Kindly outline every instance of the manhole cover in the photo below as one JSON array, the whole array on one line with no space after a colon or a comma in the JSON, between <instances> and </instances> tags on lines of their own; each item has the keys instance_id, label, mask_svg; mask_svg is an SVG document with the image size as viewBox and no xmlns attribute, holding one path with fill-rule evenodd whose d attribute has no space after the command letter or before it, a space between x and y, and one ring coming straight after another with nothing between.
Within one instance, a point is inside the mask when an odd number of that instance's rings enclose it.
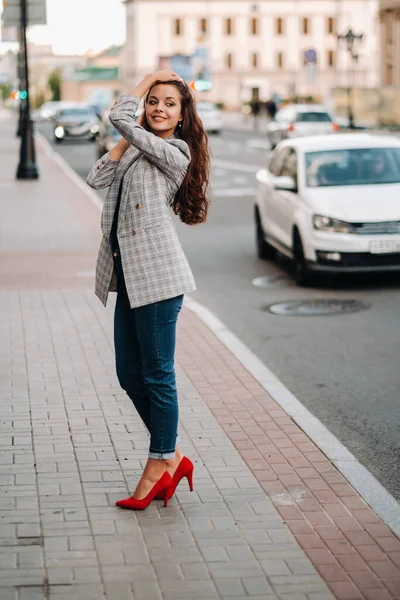
<instances>
[{"instance_id":1,"label":"manhole cover","mask_svg":"<svg viewBox=\"0 0 400 600\"><path fill-rule=\"evenodd\" d=\"M284 274L276 274L278 275L264 276L258 277L252 280L252 285L257 288L264 289L272 287L278 285L293 285L293 279L288 276Z\"/></svg>"},{"instance_id":2,"label":"manhole cover","mask_svg":"<svg viewBox=\"0 0 400 600\"><path fill-rule=\"evenodd\" d=\"M276 315L289 316L321 316L356 312L362 310L369 308L369 306L362 302L357 300L340 300L334 299L332 300L313 300L295 301L287 302L266 306L264 310L267 310Z\"/></svg>"}]
</instances>

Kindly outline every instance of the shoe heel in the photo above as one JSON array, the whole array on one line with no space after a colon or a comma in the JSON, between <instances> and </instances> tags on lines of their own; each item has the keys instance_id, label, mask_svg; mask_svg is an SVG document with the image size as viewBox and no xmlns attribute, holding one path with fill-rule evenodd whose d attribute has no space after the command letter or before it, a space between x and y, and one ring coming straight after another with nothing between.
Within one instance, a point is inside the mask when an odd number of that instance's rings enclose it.
<instances>
[{"instance_id":1,"label":"shoe heel","mask_svg":"<svg viewBox=\"0 0 400 600\"><path fill-rule=\"evenodd\" d=\"M193 491L193 469L191 472L187 474L187 478L190 490L191 491Z\"/></svg>"},{"instance_id":2,"label":"shoe heel","mask_svg":"<svg viewBox=\"0 0 400 600\"><path fill-rule=\"evenodd\" d=\"M167 489L164 494L164 507L167 507L168 505L168 500L169 500L168 496L168 492L169 490Z\"/></svg>"}]
</instances>

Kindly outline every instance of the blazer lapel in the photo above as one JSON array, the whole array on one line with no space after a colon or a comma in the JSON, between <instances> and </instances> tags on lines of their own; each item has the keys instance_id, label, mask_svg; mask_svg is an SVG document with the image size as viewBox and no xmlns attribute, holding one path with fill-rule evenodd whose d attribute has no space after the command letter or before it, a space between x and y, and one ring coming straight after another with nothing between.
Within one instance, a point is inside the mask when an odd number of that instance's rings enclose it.
<instances>
[{"instance_id":1,"label":"blazer lapel","mask_svg":"<svg viewBox=\"0 0 400 600\"><path fill-rule=\"evenodd\" d=\"M115 211L119 194L122 193L121 187L123 178L126 173L131 166L138 158L141 152L132 146L123 155L116 170L115 178L109 189L103 208L101 221L102 231L104 235L108 237L110 235ZM123 202L123 197L121 197L120 215Z\"/></svg>"}]
</instances>

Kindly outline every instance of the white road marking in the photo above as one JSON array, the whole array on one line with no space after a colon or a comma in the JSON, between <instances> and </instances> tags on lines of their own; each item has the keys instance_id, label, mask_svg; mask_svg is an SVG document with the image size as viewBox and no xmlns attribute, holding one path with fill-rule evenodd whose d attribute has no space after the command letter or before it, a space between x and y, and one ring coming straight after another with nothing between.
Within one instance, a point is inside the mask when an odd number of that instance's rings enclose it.
<instances>
[{"instance_id":1,"label":"white road marking","mask_svg":"<svg viewBox=\"0 0 400 600\"><path fill-rule=\"evenodd\" d=\"M248 148L257 149L263 149L270 150L271 147L269 141L265 139L259 138L252 138L247 140L246 141L246 145Z\"/></svg>"},{"instance_id":2,"label":"white road marking","mask_svg":"<svg viewBox=\"0 0 400 600\"><path fill-rule=\"evenodd\" d=\"M240 163L231 161L214 160L211 165L218 167L229 170L246 172L255 174L259 170L263 168L262 166L258 165L249 165L244 163Z\"/></svg>"},{"instance_id":3,"label":"white road marking","mask_svg":"<svg viewBox=\"0 0 400 600\"><path fill-rule=\"evenodd\" d=\"M234 176L232 179L233 184L242 185L247 183L249 178L245 176Z\"/></svg>"},{"instance_id":4,"label":"white road marking","mask_svg":"<svg viewBox=\"0 0 400 600\"><path fill-rule=\"evenodd\" d=\"M241 197L252 196L256 190L253 188L240 188L234 187L236 188L231 188L219 189L211 194L215 197Z\"/></svg>"},{"instance_id":5,"label":"white road marking","mask_svg":"<svg viewBox=\"0 0 400 600\"><path fill-rule=\"evenodd\" d=\"M227 175L227 171L225 169L221 169L217 168L212 170L213 174L214 175L218 177L219 177ZM215 164L215 161L212 163Z\"/></svg>"}]
</instances>

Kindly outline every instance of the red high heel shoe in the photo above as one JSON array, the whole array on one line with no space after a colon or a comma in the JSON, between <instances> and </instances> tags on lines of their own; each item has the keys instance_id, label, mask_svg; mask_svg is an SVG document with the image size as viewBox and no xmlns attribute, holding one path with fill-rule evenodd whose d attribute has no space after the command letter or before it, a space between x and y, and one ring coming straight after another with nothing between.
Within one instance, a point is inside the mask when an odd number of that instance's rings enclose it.
<instances>
[{"instance_id":1,"label":"red high heel shoe","mask_svg":"<svg viewBox=\"0 0 400 600\"><path fill-rule=\"evenodd\" d=\"M141 499L136 499L132 497L120 500L116 502L116 506L127 509L136 510L142 510L148 507L148 506L154 498L159 497L164 500L164 507L166 507L169 499L168 494L170 488L172 484L172 479L169 473L166 471L149 492L145 498Z\"/></svg>"},{"instance_id":2,"label":"red high heel shoe","mask_svg":"<svg viewBox=\"0 0 400 600\"><path fill-rule=\"evenodd\" d=\"M186 477L189 485L190 491L193 491L193 474L194 466L192 462L188 458L184 456L181 460L171 480L170 488L167 493L167 498L170 499L173 495L176 489L182 478ZM163 499L163 496L160 494L156 496L156 499Z\"/></svg>"}]
</instances>

